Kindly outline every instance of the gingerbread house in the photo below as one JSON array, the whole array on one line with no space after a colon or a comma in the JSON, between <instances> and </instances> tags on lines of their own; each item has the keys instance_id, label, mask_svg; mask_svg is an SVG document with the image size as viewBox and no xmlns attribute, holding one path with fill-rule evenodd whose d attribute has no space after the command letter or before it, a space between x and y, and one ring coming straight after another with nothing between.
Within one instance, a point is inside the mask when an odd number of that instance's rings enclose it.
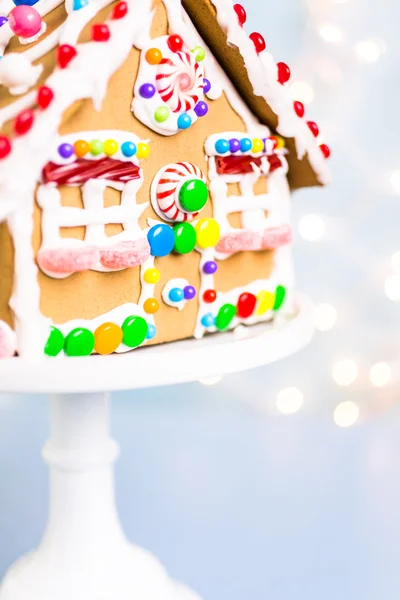
<instances>
[{"instance_id":1,"label":"gingerbread house","mask_svg":"<svg viewBox=\"0 0 400 600\"><path fill-rule=\"evenodd\" d=\"M0 118L0 359L18 355L33 357L79 356L125 352L143 346L203 335L277 318L295 312L291 253L290 190L327 183L329 147L319 142L318 126L304 117L304 105L290 96L288 65L274 61L261 34L245 32L246 9L227 0L0 0Z\"/></svg>"}]
</instances>

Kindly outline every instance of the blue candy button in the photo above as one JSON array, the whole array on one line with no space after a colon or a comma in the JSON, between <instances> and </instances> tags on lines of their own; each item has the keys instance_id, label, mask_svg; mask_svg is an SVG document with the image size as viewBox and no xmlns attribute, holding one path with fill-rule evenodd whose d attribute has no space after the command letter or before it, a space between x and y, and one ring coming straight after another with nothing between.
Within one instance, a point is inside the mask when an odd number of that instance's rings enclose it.
<instances>
[{"instance_id":1,"label":"blue candy button","mask_svg":"<svg viewBox=\"0 0 400 600\"><path fill-rule=\"evenodd\" d=\"M178 303L184 300L184 293L183 289L179 288L174 288L170 290L169 295L169 299L171 302Z\"/></svg>"},{"instance_id":2,"label":"blue candy button","mask_svg":"<svg viewBox=\"0 0 400 600\"><path fill-rule=\"evenodd\" d=\"M252 150L252 141L248 138L243 138L240 143L240 146L241 152L248 152Z\"/></svg>"},{"instance_id":3,"label":"blue candy button","mask_svg":"<svg viewBox=\"0 0 400 600\"><path fill-rule=\"evenodd\" d=\"M146 337L146 339L150 340L154 338L156 336L157 332L156 327L152 324L148 324L148 329Z\"/></svg>"},{"instance_id":4,"label":"blue candy button","mask_svg":"<svg viewBox=\"0 0 400 600\"><path fill-rule=\"evenodd\" d=\"M230 149L230 145L228 141L224 139L219 139L215 144L215 149L218 154L226 154Z\"/></svg>"},{"instance_id":5,"label":"blue candy button","mask_svg":"<svg viewBox=\"0 0 400 600\"><path fill-rule=\"evenodd\" d=\"M162 257L167 255L171 253L174 247L175 243L175 238L174 233L172 228L165 224L160 224L152 227L149 231L147 235L148 241L150 245L151 255L158 257Z\"/></svg>"},{"instance_id":6,"label":"blue candy button","mask_svg":"<svg viewBox=\"0 0 400 600\"><path fill-rule=\"evenodd\" d=\"M215 322L214 315L213 317L212 313L208 313L201 318L201 323L205 328L209 328L213 326L214 326Z\"/></svg>"}]
</instances>

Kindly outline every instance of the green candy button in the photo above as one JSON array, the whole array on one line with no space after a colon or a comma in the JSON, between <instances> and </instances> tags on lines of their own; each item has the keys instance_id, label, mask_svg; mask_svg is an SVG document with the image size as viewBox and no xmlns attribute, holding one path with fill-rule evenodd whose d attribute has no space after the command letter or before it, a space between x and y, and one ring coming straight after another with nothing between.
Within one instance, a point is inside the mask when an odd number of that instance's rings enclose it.
<instances>
[{"instance_id":1,"label":"green candy button","mask_svg":"<svg viewBox=\"0 0 400 600\"><path fill-rule=\"evenodd\" d=\"M284 286L279 285L276 289L275 296L275 302L273 308L274 312L280 309L284 302L286 295L286 290Z\"/></svg>"},{"instance_id":2,"label":"green candy button","mask_svg":"<svg viewBox=\"0 0 400 600\"><path fill-rule=\"evenodd\" d=\"M46 344L44 349L44 353L48 356L55 357L60 353L64 346L64 336L60 330L52 326L50 329L50 333Z\"/></svg>"},{"instance_id":3,"label":"green candy button","mask_svg":"<svg viewBox=\"0 0 400 600\"><path fill-rule=\"evenodd\" d=\"M104 149L104 146L102 141L97 139L93 139L90 143L90 151L92 155L96 156L102 154Z\"/></svg>"},{"instance_id":4,"label":"green candy button","mask_svg":"<svg viewBox=\"0 0 400 600\"><path fill-rule=\"evenodd\" d=\"M228 329L233 319L235 318L237 310L235 306L231 304L224 304L220 309L216 318L216 326L219 331L224 331Z\"/></svg>"},{"instance_id":5,"label":"green candy button","mask_svg":"<svg viewBox=\"0 0 400 600\"><path fill-rule=\"evenodd\" d=\"M65 343L65 353L69 356L87 356L91 354L94 348L95 343L95 339L93 333L87 329L81 328L76 328L70 332L66 338Z\"/></svg>"},{"instance_id":6,"label":"green candy button","mask_svg":"<svg viewBox=\"0 0 400 600\"><path fill-rule=\"evenodd\" d=\"M137 316L129 316L124 322L122 326L123 336L123 343L129 347L132 348L139 346L145 341L148 330L148 326L146 320L141 317Z\"/></svg>"},{"instance_id":7,"label":"green candy button","mask_svg":"<svg viewBox=\"0 0 400 600\"><path fill-rule=\"evenodd\" d=\"M209 193L207 186L202 180L194 179L185 182L182 186L179 193L179 201L183 209L188 212L196 212L202 210L206 204L208 199Z\"/></svg>"},{"instance_id":8,"label":"green candy button","mask_svg":"<svg viewBox=\"0 0 400 600\"><path fill-rule=\"evenodd\" d=\"M197 237L196 232L194 228L190 223L185 222L183 223L176 224L173 228L175 239L174 250L179 254L185 254L189 253L195 249Z\"/></svg>"}]
</instances>

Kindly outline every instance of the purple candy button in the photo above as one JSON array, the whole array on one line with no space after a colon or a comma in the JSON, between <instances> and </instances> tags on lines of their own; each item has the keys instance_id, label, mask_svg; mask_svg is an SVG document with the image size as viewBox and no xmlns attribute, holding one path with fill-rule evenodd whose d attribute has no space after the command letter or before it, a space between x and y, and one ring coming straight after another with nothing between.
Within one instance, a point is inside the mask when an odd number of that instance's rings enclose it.
<instances>
[{"instance_id":1,"label":"purple candy button","mask_svg":"<svg viewBox=\"0 0 400 600\"><path fill-rule=\"evenodd\" d=\"M203 84L204 82L203 92L206 94L208 94L211 89L211 84L209 80L205 78L204 77Z\"/></svg>"},{"instance_id":2,"label":"purple candy button","mask_svg":"<svg viewBox=\"0 0 400 600\"><path fill-rule=\"evenodd\" d=\"M139 89L139 93L143 98L148 99L152 98L155 95L156 91L155 86L149 83L144 83L146 84L141 85Z\"/></svg>"},{"instance_id":3,"label":"purple candy button","mask_svg":"<svg viewBox=\"0 0 400 600\"><path fill-rule=\"evenodd\" d=\"M206 115L207 114L209 109L207 103L203 101L199 101L201 102L198 102L194 109L195 112L198 117L202 117Z\"/></svg>"},{"instance_id":4,"label":"purple candy button","mask_svg":"<svg viewBox=\"0 0 400 600\"><path fill-rule=\"evenodd\" d=\"M58 152L61 157L65 159L67 159L71 157L74 153L74 149L72 145L67 143L62 143L58 148Z\"/></svg>"},{"instance_id":5,"label":"purple candy button","mask_svg":"<svg viewBox=\"0 0 400 600\"><path fill-rule=\"evenodd\" d=\"M212 275L213 274L218 270L218 266L216 262L212 261L207 261L203 266L203 272L208 275Z\"/></svg>"},{"instance_id":6,"label":"purple candy button","mask_svg":"<svg viewBox=\"0 0 400 600\"><path fill-rule=\"evenodd\" d=\"M8 22L8 21L7 17L4 16L0 16L0 27L4 25L4 24Z\"/></svg>"},{"instance_id":7,"label":"purple candy button","mask_svg":"<svg viewBox=\"0 0 400 600\"><path fill-rule=\"evenodd\" d=\"M230 147L230 151L231 153L235 153L239 151L241 147L240 141L239 140L234 138L229 141Z\"/></svg>"},{"instance_id":8,"label":"purple candy button","mask_svg":"<svg viewBox=\"0 0 400 600\"><path fill-rule=\"evenodd\" d=\"M194 287L192 286L186 286L183 291L184 291L184 298L187 300L191 300L195 298L196 296L196 291Z\"/></svg>"}]
</instances>

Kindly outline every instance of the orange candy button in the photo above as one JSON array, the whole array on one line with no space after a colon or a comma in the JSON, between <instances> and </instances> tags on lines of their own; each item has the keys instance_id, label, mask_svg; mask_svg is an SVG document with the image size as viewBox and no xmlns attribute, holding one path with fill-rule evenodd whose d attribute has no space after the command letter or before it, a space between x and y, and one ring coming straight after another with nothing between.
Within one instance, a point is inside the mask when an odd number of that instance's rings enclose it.
<instances>
[{"instance_id":1,"label":"orange candy button","mask_svg":"<svg viewBox=\"0 0 400 600\"><path fill-rule=\"evenodd\" d=\"M77 140L74 145L74 149L76 157L82 157L86 155L90 150L90 145L87 141L83 140Z\"/></svg>"},{"instance_id":2,"label":"orange candy button","mask_svg":"<svg viewBox=\"0 0 400 600\"><path fill-rule=\"evenodd\" d=\"M157 48L151 48L146 52L145 56L148 63L153 65L160 64L162 60L162 52Z\"/></svg>"},{"instance_id":3,"label":"orange candy button","mask_svg":"<svg viewBox=\"0 0 400 600\"><path fill-rule=\"evenodd\" d=\"M114 323L104 323L97 328L94 333L95 341L95 345L94 349L98 354L105 355L113 353L119 346L122 343L123 335L122 329Z\"/></svg>"},{"instance_id":4,"label":"orange candy button","mask_svg":"<svg viewBox=\"0 0 400 600\"><path fill-rule=\"evenodd\" d=\"M152 314L156 313L159 309L159 302L154 298L148 298L144 303L143 307L146 313L148 314Z\"/></svg>"}]
</instances>

